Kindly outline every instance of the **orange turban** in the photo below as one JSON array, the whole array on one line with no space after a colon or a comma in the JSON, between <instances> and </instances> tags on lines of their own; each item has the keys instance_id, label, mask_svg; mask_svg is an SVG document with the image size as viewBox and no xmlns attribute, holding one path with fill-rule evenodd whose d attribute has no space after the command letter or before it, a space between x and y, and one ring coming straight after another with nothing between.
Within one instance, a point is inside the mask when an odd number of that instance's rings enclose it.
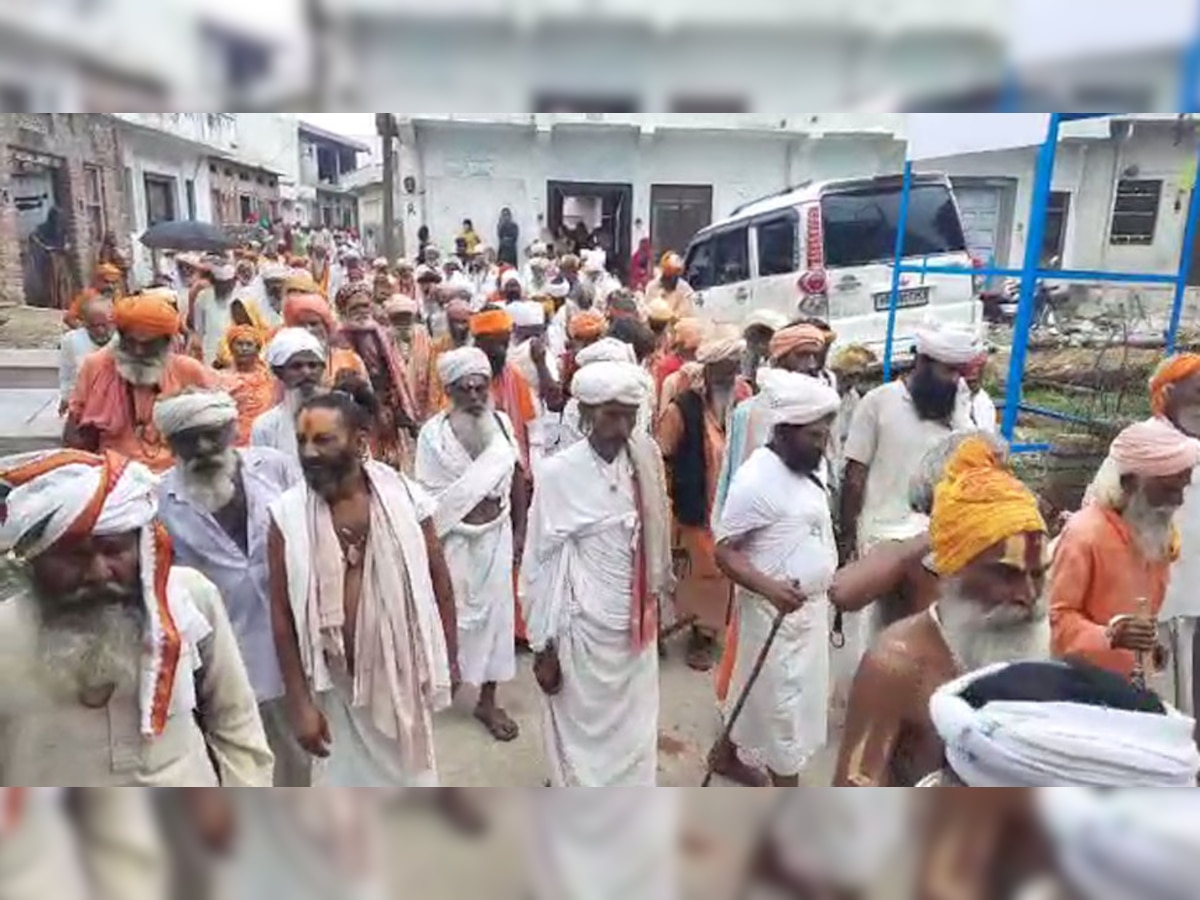
<instances>
[{"instance_id":1,"label":"orange turban","mask_svg":"<svg viewBox=\"0 0 1200 900\"><path fill-rule=\"evenodd\" d=\"M113 320L118 331L143 339L168 338L173 337L179 332L181 325L179 312L165 295L158 293L139 293L122 298L115 303Z\"/></svg>"},{"instance_id":2,"label":"orange turban","mask_svg":"<svg viewBox=\"0 0 1200 900\"><path fill-rule=\"evenodd\" d=\"M940 576L955 575L987 549L1013 535L1031 532L1045 533L1046 528L1033 493L1003 465L987 441L977 437L964 439L947 464L942 479L935 489L930 531L935 568Z\"/></svg>"},{"instance_id":3,"label":"orange turban","mask_svg":"<svg viewBox=\"0 0 1200 900\"><path fill-rule=\"evenodd\" d=\"M239 340L253 340L260 348L264 345L265 337L262 331L258 328L252 325L246 324L234 324L229 327L225 334L225 342L231 346L233 342Z\"/></svg>"},{"instance_id":4,"label":"orange turban","mask_svg":"<svg viewBox=\"0 0 1200 900\"><path fill-rule=\"evenodd\" d=\"M703 321L695 317L683 317L675 323L673 333L673 344L682 349L696 351L705 338L706 326Z\"/></svg>"},{"instance_id":5,"label":"orange turban","mask_svg":"<svg viewBox=\"0 0 1200 900\"><path fill-rule=\"evenodd\" d=\"M121 270L115 265L108 263L98 265L95 271L97 281L101 283L115 283L119 281L121 277Z\"/></svg>"},{"instance_id":6,"label":"orange turban","mask_svg":"<svg viewBox=\"0 0 1200 900\"><path fill-rule=\"evenodd\" d=\"M684 268L684 264L682 259L679 254L672 251L667 251L662 257L660 263L661 270L664 275L678 275L682 273Z\"/></svg>"},{"instance_id":7,"label":"orange turban","mask_svg":"<svg viewBox=\"0 0 1200 900\"><path fill-rule=\"evenodd\" d=\"M470 331L473 336L483 336L509 334L513 329L513 322L511 316L503 310L499 309L480 311L470 318Z\"/></svg>"},{"instance_id":8,"label":"orange turban","mask_svg":"<svg viewBox=\"0 0 1200 900\"><path fill-rule=\"evenodd\" d=\"M568 321L568 335L573 339L590 339L602 337L607 330L607 323L603 314L594 309L589 309L574 314Z\"/></svg>"},{"instance_id":9,"label":"orange turban","mask_svg":"<svg viewBox=\"0 0 1200 900\"><path fill-rule=\"evenodd\" d=\"M284 303L282 312L285 326L294 327L298 326L298 319L305 314L316 314L323 320L327 328L332 330L334 326L334 318L331 310L325 299L318 293L304 293L289 295Z\"/></svg>"},{"instance_id":10,"label":"orange turban","mask_svg":"<svg viewBox=\"0 0 1200 900\"><path fill-rule=\"evenodd\" d=\"M1164 414L1169 387L1200 373L1200 354L1189 353L1173 356L1163 361L1152 376L1149 384L1151 399L1151 410L1154 415L1159 416Z\"/></svg>"},{"instance_id":11,"label":"orange turban","mask_svg":"<svg viewBox=\"0 0 1200 900\"><path fill-rule=\"evenodd\" d=\"M782 328L775 332L769 343L768 352L769 358L773 361L777 360L796 350L803 349L815 353L821 353L826 347L825 333L815 326L807 324L799 324Z\"/></svg>"}]
</instances>

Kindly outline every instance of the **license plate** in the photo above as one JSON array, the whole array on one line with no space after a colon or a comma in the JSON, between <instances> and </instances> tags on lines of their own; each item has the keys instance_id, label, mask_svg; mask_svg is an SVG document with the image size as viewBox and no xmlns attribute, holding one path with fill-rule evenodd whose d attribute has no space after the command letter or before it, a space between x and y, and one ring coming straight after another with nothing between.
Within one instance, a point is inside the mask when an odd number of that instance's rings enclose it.
<instances>
[{"instance_id":1,"label":"license plate","mask_svg":"<svg viewBox=\"0 0 1200 900\"><path fill-rule=\"evenodd\" d=\"M910 288L904 288L899 291L897 301L897 309L913 308L928 305L930 290L928 286ZM885 311L889 309L891 293L888 291L879 293L873 295L875 311Z\"/></svg>"}]
</instances>

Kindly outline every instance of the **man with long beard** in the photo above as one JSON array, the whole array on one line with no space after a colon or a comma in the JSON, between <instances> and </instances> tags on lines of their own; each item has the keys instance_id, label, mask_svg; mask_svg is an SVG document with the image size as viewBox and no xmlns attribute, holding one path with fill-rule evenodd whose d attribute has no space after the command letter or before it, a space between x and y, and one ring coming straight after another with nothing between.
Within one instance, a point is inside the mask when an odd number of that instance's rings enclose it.
<instances>
[{"instance_id":1,"label":"man with long beard","mask_svg":"<svg viewBox=\"0 0 1200 900\"><path fill-rule=\"evenodd\" d=\"M1156 619L1165 597L1168 574L1178 552L1178 536L1173 521L1200 458L1200 442L1184 434L1163 419L1151 419L1125 428L1114 441L1109 452L1113 465L1104 467L1092 489L1092 502L1070 519L1055 548L1049 592L1054 654L1061 657L1078 656L1121 675L1155 675L1167 662Z\"/></svg>"},{"instance_id":2,"label":"man with long beard","mask_svg":"<svg viewBox=\"0 0 1200 900\"><path fill-rule=\"evenodd\" d=\"M157 480L145 466L108 454L101 456L66 449L18 455L0 460L0 485L4 488L6 517L0 528L0 551L16 555L19 592L0 606L4 695L0 703L0 783L12 786L270 786L272 762L253 695L219 592L200 572L174 564L170 540L157 517Z\"/></svg>"},{"instance_id":3,"label":"man with long beard","mask_svg":"<svg viewBox=\"0 0 1200 900\"><path fill-rule=\"evenodd\" d=\"M180 330L180 316L168 298L155 292L123 297L114 308L113 320L117 333L117 342L86 357L81 364L75 390L69 402L63 442L68 447L95 452L112 451L144 464L155 472L163 472L173 464L172 452L153 425L153 405L159 396L176 393L188 387L213 387L217 375L198 361L173 352L170 345Z\"/></svg>"},{"instance_id":4,"label":"man with long beard","mask_svg":"<svg viewBox=\"0 0 1200 900\"><path fill-rule=\"evenodd\" d=\"M578 371L573 388L588 437L546 461L536 482L521 573L521 595L528 617L530 646L535 652L534 674L545 696L543 735L554 787L652 787L656 784L659 695L657 641L659 600L668 596L673 586L666 487L660 454L648 435L637 433L636 422L645 387L642 370L634 363L597 362Z\"/></svg>"},{"instance_id":5,"label":"man with long beard","mask_svg":"<svg viewBox=\"0 0 1200 900\"><path fill-rule=\"evenodd\" d=\"M415 477L438 504L433 519L454 583L457 613L460 672L464 683L481 689L474 715L497 741L508 742L518 737L518 726L497 702L497 685L515 677L513 581L514 547L523 547L528 501L526 480L518 473L519 455L510 418L494 407L490 392L492 368L485 354L476 348L462 348L441 355L438 372L450 395L452 408L433 417L421 429L417 450Z\"/></svg>"},{"instance_id":6,"label":"man with long beard","mask_svg":"<svg viewBox=\"0 0 1200 900\"><path fill-rule=\"evenodd\" d=\"M272 448L298 461L299 457L296 435L295 417L302 402L322 390L326 366L324 345L308 331L300 328L284 328L279 331L266 347L266 362L274 376L282 386L283 396L279 403L264 413L252 424L250 446Z\"/></svg>"},{"instance_id":7,"label":"man with long beard","mask_svg":"<svg viewBox=\"0 0 1200 900\"><path fill-rule=\"evenodd\" d=\"M405 368L412 399L415 417L418 424L424 423L437 411L431 407L431 360L433 356L430 336L424 328L415 327L418 310L416 300L409 296L394 294L383 305L383 312L389 332L390 341Z\"/></svg>"},{"instance_id":8,"label":"man with long beard","mask_svg":"<svg viewBox=\"0 0 1200 900\"><path fill-rule=\"evenodd\" d=\"M366 458L374 397L365 387L353 396L341 390L311 397L300 406L296 428L305 479L272 504L268 549L273 629L293 731L300 745L315 758L313 785L336 787L407 787L436 785L432 713L448 706L457 681L457 633L453 587L432 519L434 504L421 488L391 468Z\"/></svg>"},{"instance_id":9,"label":"man with long beard","mask_svg":"<svg viewBox=\"0 0 1200 900\"><path fill-rule=\"evenodd\" d=\"M1047 563L1045 526L1032 493L1002 466L993 445L974 435L962 441L951 458L936 489L929 529L938 586L937 599L928 609L898 621L884 630L863 658L851 687L845 728L834 781L836 786L912 786L940 767L943 749L929 716L928 700L937 688L965 673L994 663L1048 657L1049 633L1042 593Z\"/></svg>"},{"instance_id":10,"label":"man with long beard","mask_svg":"<svg viewBox=\"0 0 1200 900\"><path fill-rule=\"evenodd\" d=\"M700 672L713 667L718 635L725 629L731 594L729 582L716 565L711 516L725 448L726 430L736 404L752 395L749 386L739 375L744 341L733 333L718 333L698 349L694 373L688 370L689 385L661 412L655 435L668 469L675 526L674 548L682 570L675 606L679 618L692 620L687 655L687 665Z\"/></svg>"},{"instance_id":11,"label":"man with long beard","mask_svg":"<svg viewBox=\"0 0 1200 900\"><path fill-rule=\"evenodd\" d=\"M271 631L267 569L268 504L301 479L297 464L276 450L259 447L236 450L233 445L238 411L229 394L208 391L186 393L159 401L155 410L155 422L176 453L177 465L164 476L159 490L160 516L172 539L178 561L203 573L220 591L258 702L266 736L276 759L275 786L307 786L307 757L293 740L282 703L283 686Z\"/></svg>"}]
</instances>

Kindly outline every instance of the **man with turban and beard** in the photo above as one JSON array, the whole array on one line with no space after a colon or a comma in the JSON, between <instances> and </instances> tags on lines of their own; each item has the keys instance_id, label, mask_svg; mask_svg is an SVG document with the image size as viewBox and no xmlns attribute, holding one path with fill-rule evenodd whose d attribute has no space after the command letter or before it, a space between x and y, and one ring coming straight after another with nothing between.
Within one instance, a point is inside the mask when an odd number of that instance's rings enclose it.
<instances>
[{"instance_id":1,"label":"man with turban and beard","mask_svg":"<svg viewBox=\"0 0 1200 900\"><path fill-rule=\"evenodd\" d=\"M457 610L459 665L463 683L480 688L474 715L497 741L508 742L518 737L518 726L497 702L497 686L515 678L513 579L514 547L523 547L528 505L528 483L519 470L519 454L510 417L495 408L491 393L492 371L488 358L479 348L469 347L446 352L439 359L439 372L451 398L452 408L433 417L420 429L416 461L416 479L438 505L432 519L453 579Z\"/></svg>"},{"instance_id":2,"label":"man with turban and beard","mask_svg":"<svg viewBox=\"0 0 1200 900\"><path fill-rule=\"evenodd\" d=\"M698 349L696 363L677 374L692 379L689 388L680 392L660 414L655 436L667 465L675 527L673 544L681 578L675 600L676 614L683 620L692 619L687 656L688 665L699 672L712 668L718 635L726 628L731 586L716 564L711 518L725 447L727 426L736 404L752 395L749 386L739 375L744 342L735 332L723 335L719 332Z\"/></svg>"},{"instance_id":3,"label":"man with turban and beard","mask_svg":"<svg viewBox=\"0 0 1200 900\"><path fill-rule=\"evenodd\" d=\"M687 388L689 377L680 371L684 366L695 361L699 347L705 341L709 326L706 321L696 318L686 317L676 321L671 334L671 352L662 358L656 370L652 372L659 387L658 410L666 410L676 395Z\"/></svg>"},{"instance_id":4,"label":"man with turban and beard","mask_svg":"<svg viewBox=\"0 0 1200 900\"><path fill-rule=\"evenodd\" d=\"M368 458L367 449L375 399L366 384L311 397L300 406L297 429L304 480L272 503L268 551L273 631L293 730L301 746L316 758L313 785L332 787L391 787L434 786L437 780L432 714L448 706L457 681L457 634L453 587L433 521L434 504L421 487L391 468Z\"/></svg>"},{"instance_id":5,"label":"man with turban and beard","mask_svg":"<svg viewBox=\"0 0 1200 900\"><path fill-rule=\"evenodd\" d=\"M1200 458L1200 442L1184 434L1164 419L1154 418L1128 427L1117 436L1110 449L1111 465L1103 466L1090 490L1092 502L1070 518L1055 547L1049 594L1054 654L1061 657L1079 657L1124 676L1154 676L1165 667L1166 656L1156 620L1164 600L1169 571L1179 552L1178 535L1173 521Z\"/></svg>"},{"instance_id":6,"label":"man with turban and beard","mask_svg":"<svg viewBox=\"0 0 1200 900\"><path fill-rule=\"evenodd\" d=\"M389 332L391 344L404 367L412 398L414 416L418 424L425 422L436 411L432 405L432 388L431 369L433 350L431 339L427 330L416 325L418 306L414 297L394 293L384 304L383 313Z\"/></svg>"},{"instance_id":7,"label":"man with turban and beard","mask_svg":"<svg viewBox=\"0 0 1200 900\"><path fill-rule=\"evenodd\" d=\"M234 448L238 411L232 397L223 392L195 391L160 400L155 409L156 424L172 446L178 462L163 478L159 488L160 517L172 540L177 562L200 571L217 587L223 600L258 703L267 740L275 757L275 786L302 787L308 784L308 758L293 740L282 701L283 685L271 630L267 560L268 506L301 478L295 461L268 447Z\"/></svg>"},{"instance_id":8,"label":"man with turban and beard","mask_svg":"<svg viewBox=\"0 0 1200 900\"><path fill-rule=\"evenodd\" d=\"M220 594L200 572L174 564L171 542L157 516L157 479L145 466L110 453L100 456L73 450L52 450L0 459L6 516L0 528L0 551L14 555L22 591L0 605L4 697L0 702L0 783L11 786L60 785L121 786L270 786L272 762L254 698Z\"/></svg>"},{"instance_id":9,"label":"man with turban and beard","mask_svg":"<svg viewBox=\"0 0 1200 900\"><path fill-rule=\"evenodd\" d=\"M282 388L282 398L278 403L255 420L251 429L250 446L272 448L298 461L299 457L296 433L295 418L302 402L322 391L326 366L324 345L310 332L300 328L284 328L279 331L266 348L266 363Z\"/></svg>"},{"instance_id":10,"label":"man with turban and beard","mask_svg":"<svg viewBox=\"0 0 1200 900\"><path fill-rule=\"evenodd\" d=\"M930 324L917 331L915 366L906 376L869 391L855 407L842 452L845 461L840 500L840 554L843 562L880 542L907 539L925 530L925 519L914 514L908 504L907 488L925 452L952 431L970 429L967 399L960 372L980 353L974 332ZM911 587L903 584L892 596L881 597L868 609L846 618L848 652L859 657L883 627L917 611Z\"/></svg>"},{"instance_id":11,"label":"man with turban and beard","mask_svg":"<svg viewBox=\"0 0 1200 900\"><path fill-rule=\"evenodd\" d=\"M660 260L660 274L647 285L644 297L648 303L661 298L665 301L676 319L693 315L693 300L695 292L683 278L684 264L682 257L676 252L666 252Z\"/></svg>"},{"instance_id":12,"label":"man with turban and beard","mask_svg":"<svg viewBox=\"0 0 1200 900\"><path fill-rule=\"evenodd\" d=\"M168 298L155 292L123 297L114 308L113 320L117 333L116 342L84 358L69 406L63 441L66 446L96 452L113 451L146 465L154 472L163 472L174 463L171 451L153 424L153 404L159 396L176 393L188 387L213 387L217 375L198 361L173 352L170 344L180 331L180 316Z\"/></svg>"},{"instance_id":13,"label":"man with turban and beard","mask_svg":"<svg viewBox=\"0 0 1200 900\"><path fill-rule=\"evenodd\" d=\"M336 330L336 321L328 303L319 294L303 293L291 293L285 301L283 313L285 327L301 328L310 332L320 341L325 350L326 367L325 380L326 385L332 385L341 372L348 371L366 381L369 376L364 362L353 349L334 345L333 340Z\"/></svg>"},{"instance_id":14,"label":"man with turban and beard","mask_svg":"<svg viewBox=\"0 0 1200 900\"><path fill-rule=\"evenodd\" d=\"M260 330L251 325L233 325L227 332L225 342L230 349L231 367L219 375L220 385L229 392L236 405L238 421L235 438L235 445L242 448L250 443L253 424L263 414L276 404L278 391L276 380L262 358L264 340Z\"/></svg>"},{"instance_id":15,"label":"man with turban and beard","mask_svg":"<svg viewBox=\"0 0 1200 900\"><path fill-rule=\"evenodd\" d=\"M645 386L640 368L634 363L597 362L580 369L573 386L588 438L545 461L536 482L521 573L521 597L528 616L530 646L535 652L534 675L545 696L543 736L554 787L652 787L656 784L659 698L657 641L659 600L669 596L673 583L666 488L661 459L652 440L635 428Z\"/></svg>"},{"instance_id":16,"label":"man with turban and beard","mask_svg":"<svg viewBox=\"0 0 1200 900\"><path fill-rule=\"evenodd\" d=\"M532 300L518 300L508 304L506 309L513 321L511 361L529 385L534 387L536 413L544 449L556 442L557 432L565 402L560 380L557 361L549 354L546 341L545 311L541 304Z\"/></svg>"},{"instance_id":17,"label":"man with turban and beard","mask_svg":"<svg viewBox=\"0 0 1200 900\"><path fill-rule=\"evenodd\" d=\"M612 337L605 337L579 351L576 359L577 371L591 364L602 362L615 362L636 363L635 351L631 345ZM558 452L586 438L582 424L579 400L573 396L566 403L559 419L555 444L547 450L551 453ZM650 434L653 423L652 388L648 373L643 372L646 392L638 413L637 426L641 433Z\"/></svg>"},{"instance_id":18,"label":"man with turban and beard","mask_svg":"<svg viewBox=\"0 0 1200 900\"><path fill-rule=\"evenodd\" d=\"M198 294L192 312L192 337L191 354L209 366L216 364L220 359L225 334L232 324L246 324L265 329L265 323L256 303L246 293L235 297L236 275L233 264L222 259L209 264L211 283Z\"/></svg>"},{"instance_id":19,"label":"man with turban and beard","mask_svg":"<svg viewBox=\"0 0 1200 900\"><path fill-rule=\"evenodd\" d=\"M730 738L735 747L762 755L775 786L798 786L800 772L827 738L829 655L826 627L829 616L828 590L838 561L827 491L818 474L840 399L835 391L815 379L798 373L781 372L762 396L770 419L770 437L766 446L754 451L735 475L715 530L717 566L735 584L736 624L730 648L736 656L726 696L739 697L779 615L783 622Z\"/></svg>"},{"instance_id":20,"label":"man with turban and beard","mask_svg":"<svg viewBox=\"0 0 1200 900\"><path fill-rule=\"evenodd\" d=\"M492 394L496 409L507 414L513 425L514 435L520 451L522 468L525 473L532 473L532 461L542 458L544 443L543 436L537 416L534 390L508 355L514 327L512 317L503 309L496 307L487 307L470 318L470 327L475 346L485 353L492 367Z\"/></svg>"},{"instance_id":21,"label":"man with turban and beard","mask_svg":"<svg viewBox=\"0 0 1200 900\"><path fill-rule=\"evenodd\" d=\"M982 436L969 436L958 445L935 491L929 530L933 569L938 577L935 603L885 629L863 657L853 681L834 783L838 786L913 786L941 766L943 747L930 718L929 699L937 688L968 672L1000 662L1049 657L1049 631L1042 594L1047 566L1046 530L1034 495L1002 465L995 447ZM889 550L887 543L868 552Z\"/></svg>"},{"instance_id":22,"label":"man with turban and beard","mask_svg":"<svg viewBox=\"0 0 1200 900\"><path fill-rule=\"evenodd\" d=\"M369 376L369 382L379 402L379 414L375 423L372 451L375 459L411 474L415 450L417 424L407 371L388 334L373 317L373 301L368 287L362 283L344 289L343 323L338 331L338 342L351 347L364 364Z\"/></svg>"}]
</instances>

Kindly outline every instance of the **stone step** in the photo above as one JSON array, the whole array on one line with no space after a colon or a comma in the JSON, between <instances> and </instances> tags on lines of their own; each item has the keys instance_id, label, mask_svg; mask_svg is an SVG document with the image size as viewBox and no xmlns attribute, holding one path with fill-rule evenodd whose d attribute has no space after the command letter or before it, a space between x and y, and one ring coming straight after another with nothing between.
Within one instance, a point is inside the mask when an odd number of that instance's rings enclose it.
<instances>
[{"instance_id":1,"label":"stone step","mask_svg":"<svg viewBox=\"0 0 1200 900\"><path fill-rule=\"evenodd\" d=\"M63 424L63 420L58 416L59 395L57 389L2 388L0 392L0 453L7 454L50 448L60 446Z\"/></svg>"},{"instance_id":2,"label":"stone step","mask_svg":"<svg viewBox=\"0 0 1200 900\"><path fill-rule=\"evenodd\" d=\"M2 349L0 353L0 389L56 389L58 384L59 353L55 350L32 350Z\"/></svg>"}]
</instances>

